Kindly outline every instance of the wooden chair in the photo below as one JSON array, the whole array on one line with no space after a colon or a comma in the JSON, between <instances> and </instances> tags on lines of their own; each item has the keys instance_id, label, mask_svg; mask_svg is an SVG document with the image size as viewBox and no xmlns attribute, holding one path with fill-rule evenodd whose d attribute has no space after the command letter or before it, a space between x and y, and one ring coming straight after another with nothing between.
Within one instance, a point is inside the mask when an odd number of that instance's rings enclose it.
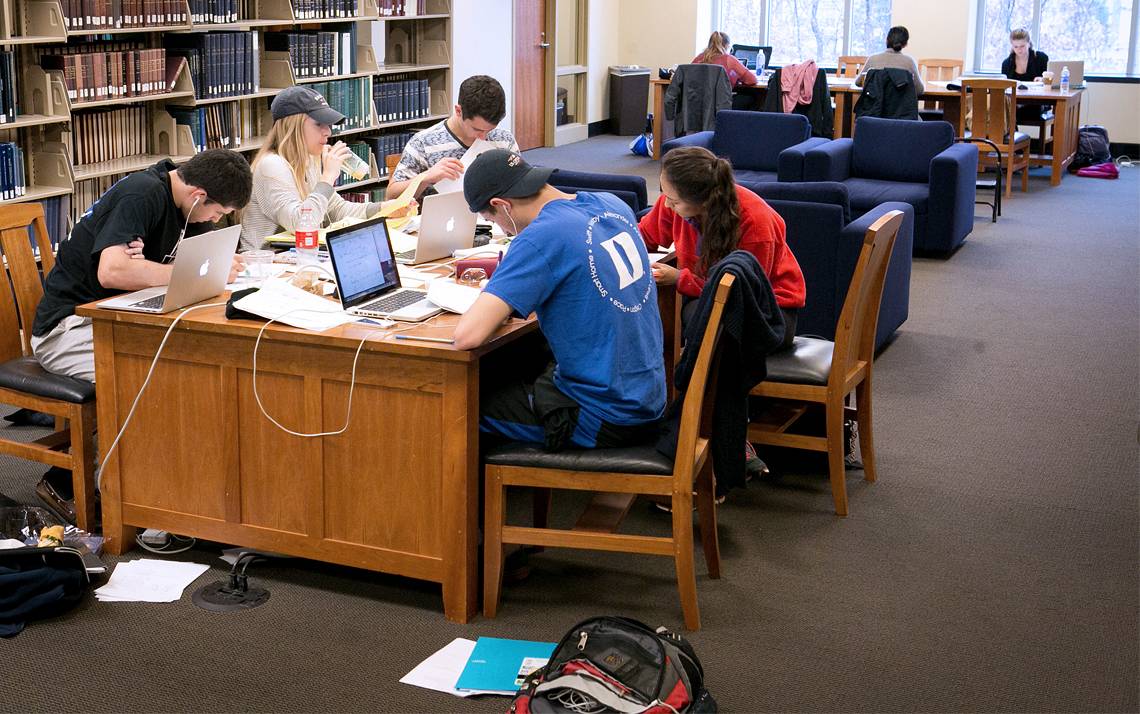
<instances>
[{"instance_id":1,"label":"wooden chair","mask_svg":"<svg viewBox=\"0 0 1140 714\"><path fill-rule=\"evenodd\" d=\"M835 341L796 336L791 349L768 356L768 377L753 389L751 395L769 400L765 410L751 419L747 437L752 443L827 452L832 492L836 513L845 517L848 512L844 459L844 419L853 416L857 421L866 481L873 482L876 478L872 425L872 372L876 326L887 266L904 213L896 210L884 214L867 229L838 322ZM825 436L815 436L788 431L811 407L825 411ZM844 403L854 391L857 405L852 409Z\"/></svg>"},{"instance_id":2,"label":"wooden chair","mask_svg":"<svg viewBox=\"0 0 1140 714\"><path fill-rule=\"evenodd\" d=\"M919 73L925 83L932 81L951 81L962 75L964 63L961 59L923 59L918 61ZM944 113L939 100L926 99L921 102L919 111L920 117L923 121L944 120Z\"/></svg>"},{"instance_id":3,"label":"wooden chair","mask_svg":"<svg viewBox=\"0 0 1140 714\"><path fill-rule=\"evenodd\" d=\"M385 176L390 180L403 154L389 154L385 156Z\"/></svg>"},{"instance_id":4,"label":"wooden chair","mask_svg":"<svg viewBox=\"0 0 1140 714\"><path fill-rule=\"evenodd\" d=\"M49 373L32 356L29 341L36 308L43 294L42 279L54 267L54 258L41 204L31 203L0 206L0 240L7 266L8 283L0 291L0 378L0 402L56 416L56 431L38 440L27 442L11 439L0 439L0 453L70 470L72 474L77 525L88 532L95 530L95 476L94 472L95 388L93 383ZM39 251L39 267L29 239L28 227L33 227L35 244Z\"/></svg>"},{"instance_id":5,"label":"wooden chair","mask_svg":"<svg viewBox=\"0 0 1140 714\"><path fill-rule=\"evenodd\" d=\"M867 56L845 55L840 55L838 58L836 76L841 77L848 77L852 78L857 76L867 61Z\"/></svg>"},{"instance_id":6,"label":"wooden chair","mask_svg":"<svg viewBox=\"0 0 1140 714\"><path fill-rule=\"evenodd\" d=\"M573 450L550 454L533 445L510 444L490 451L485 457L484 615L490 619L496 614L500 597L504 543L660 555L674 558L685 624L692 631L700 628L694 565L692 513L695 489L702 544L710 578L719 578L719 545L717 539L714 479L709 451L713 395L715 388L715 351L723 309L735 279L727 274L715 288L715 302L701 342L682 411L676 457L672 461L649 445L618 449ZM618 534L616 530L638 494L671 498L672 534L665 537ZM546 528L544 502L550 489L598 491L573 530ZM507 486L535 486L535 527L506 525L504 503Z\"/></svg>"},{"instance_id":7,"label":"wooden chair","mask_svg":"<svg viewBox=\"0 0 1140 714\"><path fill-rule=\"evenodd\" d=\"M961 84L961 106L966 106L967 99L972 102L972 121L969 133L964 126L959 126L958 136L987 139L998 147L998 155L994 156L988 152L981 152L979 156L979 171L987 165L998 164L998 170L1004 170L1005 198L1011 197L1012 180L1014 172L1021 171L1021 191L1027 193L1030 152L1030 137L1026 134L1016 131L1017 81L1001 79L962 79Z\"/></svg>"}]
</instances>

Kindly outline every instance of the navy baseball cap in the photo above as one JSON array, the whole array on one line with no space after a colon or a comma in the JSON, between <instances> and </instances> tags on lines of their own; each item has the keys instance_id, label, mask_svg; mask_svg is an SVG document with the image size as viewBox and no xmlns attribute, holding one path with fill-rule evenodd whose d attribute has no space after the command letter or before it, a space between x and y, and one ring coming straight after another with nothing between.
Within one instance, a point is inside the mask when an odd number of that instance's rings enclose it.
<instances>
[{"instance_id":1,"label":"navy baseball cap","mask_svg":"<svg viewBox=\"0 0 1140 714\"><path fill-rule=\"evenodd\" d=\"M305 114L322 124L334 125L344 121L346 117L330 107L324 96L312 89L304 86L294 86L285 89L274 97L271 104L271 113L274 121L298 114Z\"/></svg>"},{"instance_id":2,"label":"navy baseball cap","mask_svg":"<svg viewBox=\"0 0 1140 714\"><path fill-rule=\"evenodd\" d=\"M531 196L539 192L555 169L531 166L517 153L504 149L492 149L478 156L464 173L464 196L471 211L476 214L486 209L493 198L519 198Z\"/></svg>"}]
</instances>

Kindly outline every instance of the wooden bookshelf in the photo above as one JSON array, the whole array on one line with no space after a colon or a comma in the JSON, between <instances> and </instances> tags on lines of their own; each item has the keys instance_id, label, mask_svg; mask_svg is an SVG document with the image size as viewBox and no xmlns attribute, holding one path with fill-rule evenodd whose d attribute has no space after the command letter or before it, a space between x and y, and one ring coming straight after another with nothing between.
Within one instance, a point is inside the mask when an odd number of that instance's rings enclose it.
<instances>
[{"instance_id":1,"label":"wooden bookshelf","mask_svg":"<svg viewBox=\"0 0 1140 714\"><path fill-rule=\"evenodd\" d=\"M450 0L428 0L424 15L380 17L378 0L358 0L357 13L351 17L300 17L292 0L252 0L249 17L226 23L185 23L172 26L69 28L61 0L0 0L0 48L14 51L19 90L18 113L14 120L0 125L0 137L16 142L23 151L26 170L26 194L2 203L36 201L75 193L84 201L119 175L147 168L164 157L182 163L197 151L191 126L176 122L174 109L183 121L201 122L185 109L219 112L231 120L226 129L233 149L251 157L262 145L272 123L267 101L287 87L335 82L364 82L340 88L340 96L367 124L334 131L338 141L404 126L410 131L440 121L450 114L452 82L451 50L453 26ZM217 31L258 33L259 86L255 92L240 96L197 99L189 69L182 67L170 92L80 102L69 99L62 72L39 67L40 48L77 43L76 38L104 36L109 40L139 37L146 47L163 47L162 33L204 33ZM324 77L298 77L288 58L264 49L265 31L328 28L357 22L356 72ZM72 159L74 142L92 140L81 135L95 125L84 111L116 109L133 105L146 106L145 115L152 126L133 145L143 153L77 166ZM392 79L429 79L429 116L380 123L375 104L375 84ZM364 190L386 183L373 158L370 177L336 188L340 191ZM373 28L385 39L383 56L372 46ZM99 181L76 191L77 182ZM88 207L71 205L73 215ZM362 117L359 101L368 105ZM184 0L188 18L190 4Z\"/></svg>"}]
</instances>

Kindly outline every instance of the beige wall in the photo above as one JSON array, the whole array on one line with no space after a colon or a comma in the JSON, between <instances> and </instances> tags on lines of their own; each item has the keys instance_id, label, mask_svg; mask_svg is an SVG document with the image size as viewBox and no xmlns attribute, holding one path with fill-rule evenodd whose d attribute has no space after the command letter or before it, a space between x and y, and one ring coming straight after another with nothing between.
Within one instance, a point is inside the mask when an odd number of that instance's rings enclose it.
<instances>
[{"instance_id":1,"label":"beige wall","mask_svg":"<svg viewBox=\"0 0 1140 714\"><path fill-rule=\"evenodd\" d=\"M589 0L588 69L588 105L587 114L589 122L603 121L609 117L608 93L609 89L608 76L610 66L622 64L620 56L623 37L619 8L621 3L611 0Z\"/></svg>"}]
</instances>

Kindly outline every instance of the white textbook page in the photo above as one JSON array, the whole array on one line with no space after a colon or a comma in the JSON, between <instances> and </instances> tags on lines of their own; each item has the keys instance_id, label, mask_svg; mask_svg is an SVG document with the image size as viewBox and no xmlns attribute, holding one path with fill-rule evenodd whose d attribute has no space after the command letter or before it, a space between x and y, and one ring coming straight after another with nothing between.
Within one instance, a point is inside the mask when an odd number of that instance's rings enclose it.
<instances>
[{"instance_id":1,"label":"white textbook page","mask_svg":"<svg viewBox=\"0 0 1140 714\"><path fill-rule=\"evenodd\" d=\"M465 171L470 166L479 155L497 147L493 144L483 139L477 139L468 149L460 160L463 165ZM446 179L435 184L434 187L437 193L442 194L463 190L463 176L462 173L458 179Z\"/></svg>"}]
</instances>

